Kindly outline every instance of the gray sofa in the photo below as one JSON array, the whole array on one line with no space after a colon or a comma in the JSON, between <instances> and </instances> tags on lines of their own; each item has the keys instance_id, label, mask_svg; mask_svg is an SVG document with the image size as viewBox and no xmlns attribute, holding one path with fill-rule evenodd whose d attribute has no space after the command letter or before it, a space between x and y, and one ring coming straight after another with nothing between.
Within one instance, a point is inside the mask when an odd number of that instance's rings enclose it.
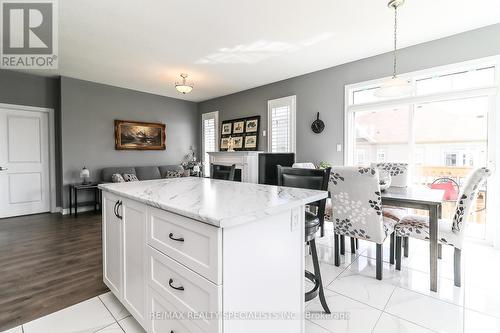
<instances>
[{"instance_id":1,"label":"gray sofa","mask_svg":"<svg viewBox=\"0 0 500 333\"><path fill-rule=\"evenodd\" d=\"M101 169L101 182L112 182L112 175L116 173L122 174L132 174L136 175L139 180L149 180L165 178L167 171L175 171L184 172L184 168L180 165L166 165L162 166L151 166L129 167L109 167Z\"/></svg>"}]
</instances>

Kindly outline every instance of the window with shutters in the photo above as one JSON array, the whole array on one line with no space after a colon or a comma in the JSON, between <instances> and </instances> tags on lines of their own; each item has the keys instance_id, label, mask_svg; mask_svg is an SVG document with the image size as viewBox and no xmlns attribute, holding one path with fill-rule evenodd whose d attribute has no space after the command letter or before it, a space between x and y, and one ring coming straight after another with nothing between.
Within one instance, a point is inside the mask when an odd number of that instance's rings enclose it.
<instances>
[{"instance_id":1,"label":"window with shutters","mask_svg":"<svg viewBox=\"0 0 500 333\"><path fill-rule=\"evenodd\" d=\"M205 177L209 176L210 167L209 166L209 157L208 152L218 151L218 111L202 114L202 150L203 172Z\"/></svg>"},{"instance_id":2,"label":"window with shutters","mask_svg":"<svg viewBox=\"0 0 500 333\"><path fill-rule=\"evenodd\" d=\"M295 152L296 148L296 96L290 96L281 98L268 101L268 151L274 153Z\"/></svg>"}]
</instances>

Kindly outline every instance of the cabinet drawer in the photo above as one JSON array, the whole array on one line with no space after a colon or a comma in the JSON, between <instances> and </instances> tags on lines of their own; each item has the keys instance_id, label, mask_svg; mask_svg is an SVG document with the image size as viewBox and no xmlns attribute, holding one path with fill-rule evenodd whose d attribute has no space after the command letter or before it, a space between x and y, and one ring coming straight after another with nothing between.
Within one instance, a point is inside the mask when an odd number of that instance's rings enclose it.
<instances>
[{"instance_id":1,"label":"cabinet drawer","mask_svg":"<svg viewBox=\"0 0 500 333\"><path fill-rule=\"evenodd\" d=\"M221 229L175 214L154 208L149 209L148 228L148 244L179 262L215 283L222 284L221 261Z\"/></svg>"},{"instance_id":2,"label":"cabinet drawer","mask_svg":"<svg viewBox=\"0 0 500 333\"><path fill-rule=\"evenodd\" d=\"M182 317L183 313L176 308L164 298L160 296L158 292L151 288L149 288L148 295L148 299L151 316L151 324L150 322L151 333L168 333L172 332L177 333L203 333L207 332L196 326L193 321L187 320Z\"/></svg>"},{"instance_id":3,"label":"cabinet drawer","mask_svg":"<svg viewBox=\"0 0 500 333\"><path fill-rule=\"evenodd\" d=\"M184 313L190 313L196 315L203 313L211 313L216 314L221 311L222 297L222 286L218 286L165 255L150 247L149 248L149 285L163 297L174 305L178 309ZM215 319L210 320L206 319L194 320L195 324L208 332L218 332L220 325L220 319Z\"/></svg>"}]
</instances>

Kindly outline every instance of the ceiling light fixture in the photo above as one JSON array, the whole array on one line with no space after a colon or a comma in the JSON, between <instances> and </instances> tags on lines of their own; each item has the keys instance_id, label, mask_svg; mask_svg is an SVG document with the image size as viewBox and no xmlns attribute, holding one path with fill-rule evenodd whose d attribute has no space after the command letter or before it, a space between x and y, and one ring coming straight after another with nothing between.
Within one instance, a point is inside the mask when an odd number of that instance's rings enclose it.
<instances>
[{"instance_id":1,"label":"ceiling light fixture","mask_svg":"<svg viewBox=\"0 0 500 333\"><path fill-rule=\"evenodd\" d=\"M398 7L404 4L405 0L390 0L388 3L388 7L394 10L394 39L393 62L393 75L391 79L383 83L380 88L375 91L375 96L380 97L400 97L409 95L414 91L412 84L408 80L397 77L397 29L398 25L397 18L397 13Z\"/></svg>"},{"instance_id":2,"label":"ceiling light fixture","mask_svg":"<svg viewBox=\"0 0 500 333\"><path fill-rule=\"evenodd\" d=\"M188 76L188 74L181 73L180 75L182 79L182 82L177 82L175 83L175 87L177 91L183 94L186 94L191 92L193 88L193 83L187 82L186 79Z\"/></svg>"}]
</instances>

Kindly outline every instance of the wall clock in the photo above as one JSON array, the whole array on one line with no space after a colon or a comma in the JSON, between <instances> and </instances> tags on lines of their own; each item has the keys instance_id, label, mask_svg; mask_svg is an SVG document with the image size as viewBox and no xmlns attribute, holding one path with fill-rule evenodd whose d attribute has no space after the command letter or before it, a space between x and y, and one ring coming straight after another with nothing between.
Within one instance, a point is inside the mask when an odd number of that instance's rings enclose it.
<instances>
[{"instance_id":1,"label":"wall clock","mask_svg":"<svg viewBox=\"0 0 500 333\"><path fill-rule=\"evenodd\" d=\"M318 134L322 132L324 130L325 126L324 122L323 121L319 119L319 111L317 114L317 119L311 124L311 128L314 133Z\"/></svg>"}]
</instances>

